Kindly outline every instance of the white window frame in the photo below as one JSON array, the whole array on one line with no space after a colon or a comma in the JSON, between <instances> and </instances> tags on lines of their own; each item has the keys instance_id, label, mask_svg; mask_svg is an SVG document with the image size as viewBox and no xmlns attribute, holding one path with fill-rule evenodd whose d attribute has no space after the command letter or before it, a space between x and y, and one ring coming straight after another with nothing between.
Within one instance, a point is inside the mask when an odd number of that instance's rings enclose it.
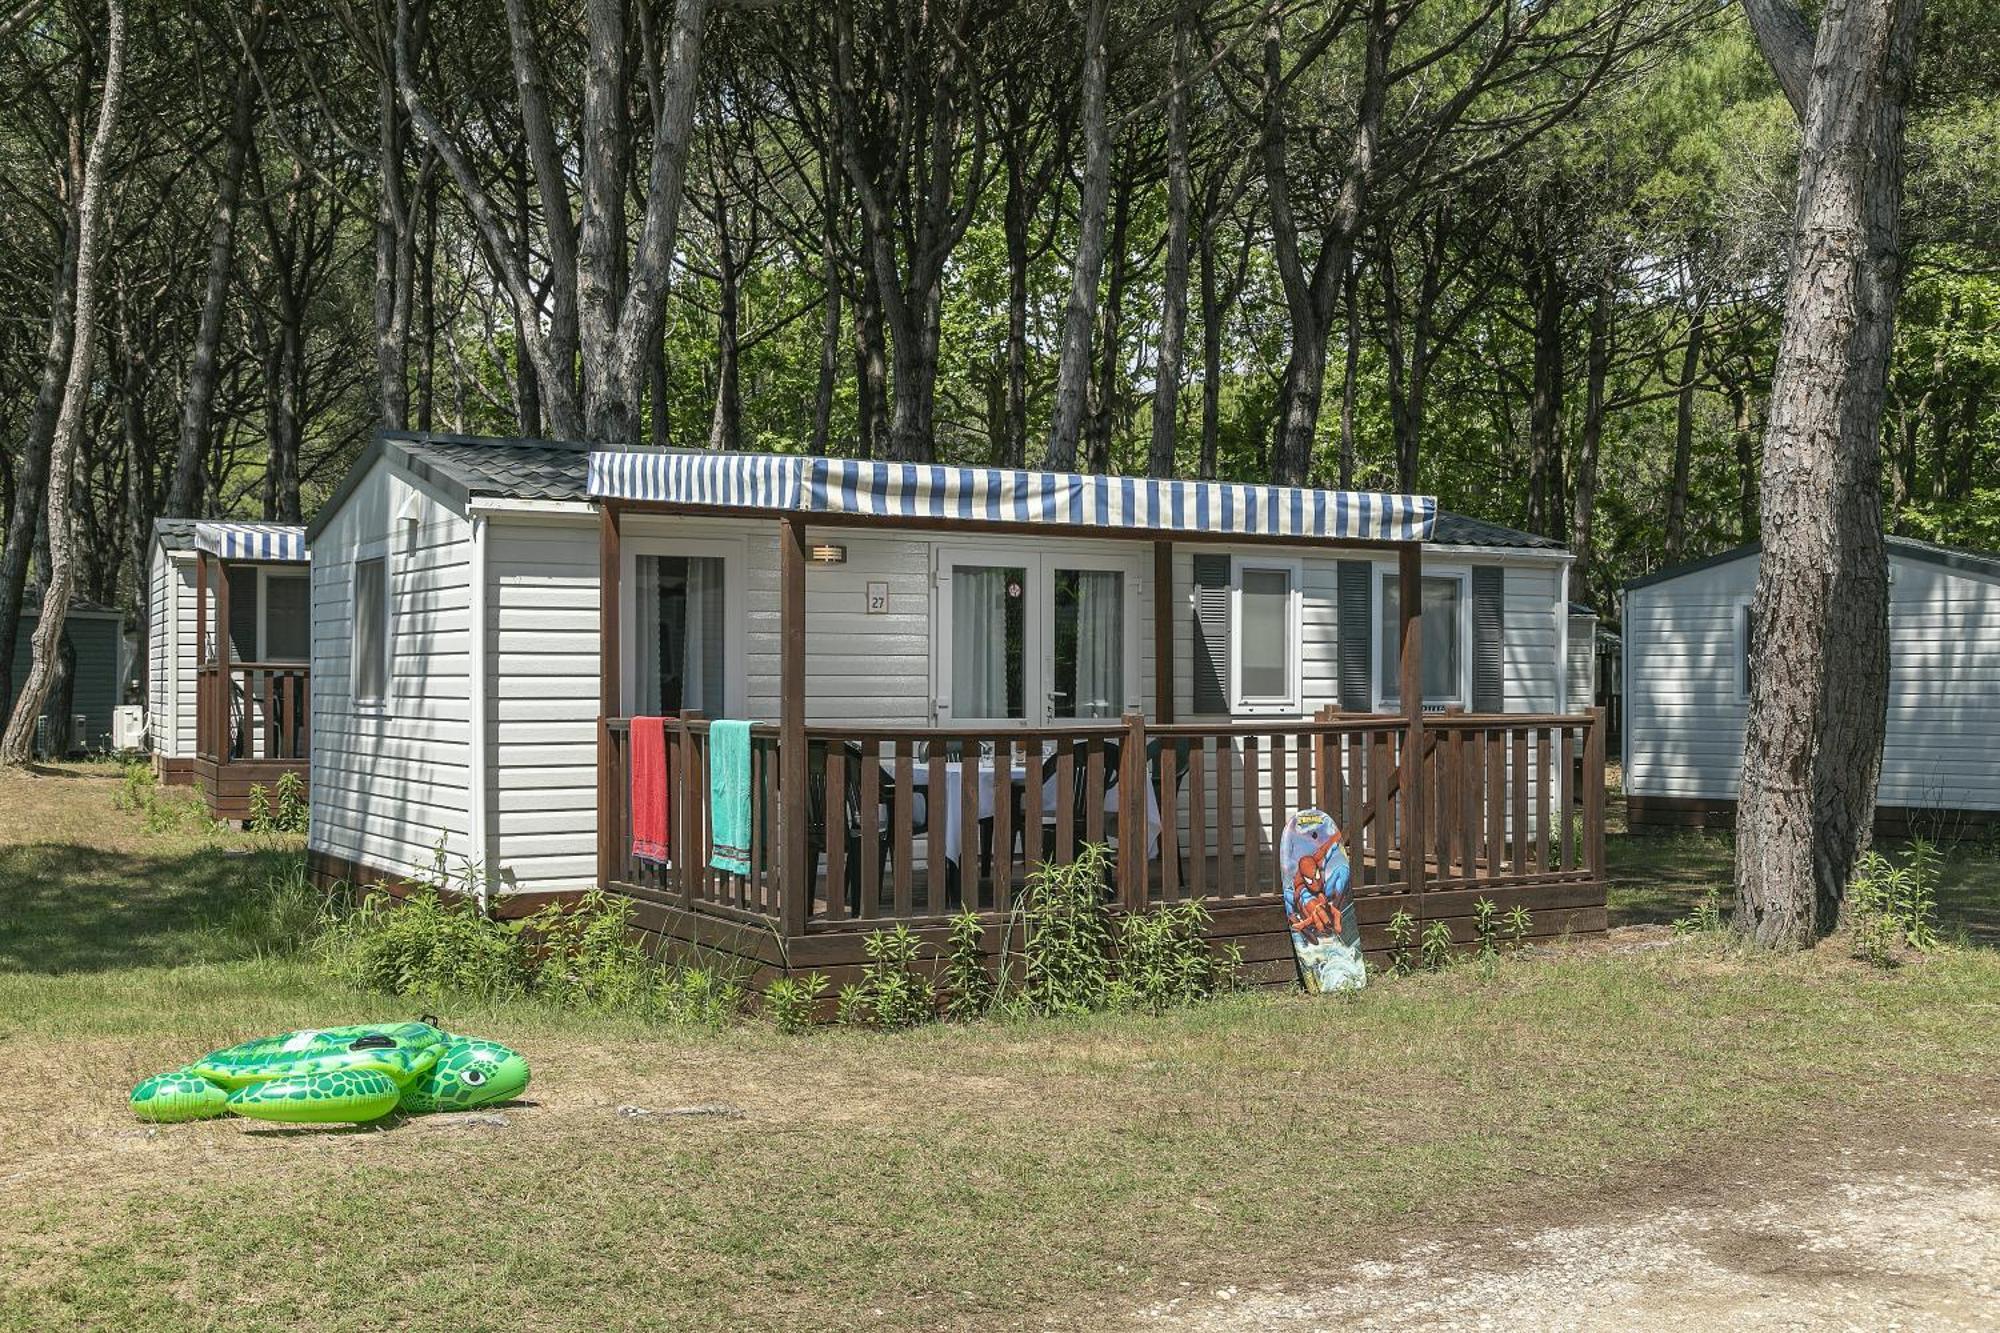
<instances>
[{"instance_id":1,"label":"white window frame","mask_svg":"<svg viewBox=\"0 0 2000 1333\"><path fill-rule=\"evenodd\" d=\"M391 566L391 555L386 542L375 542L358 551L350 568L350 689L354 710L358 713L387 715L393 693L393 647L395 628L393 621L394 599L393 593L394 571ZM379 561L382 569L382 635L381 652L383 692L379 698L363 698L361 691L361 668L363 657L358 632L358 617L355 613L360 603L360 575L363 564Z\"/></svg>"},{"instance_id":2,"label":"white window frame","mask_svg":"<svg viewBox=\"0 0 2000 1333\"><path fill-rule=\"evenodd\" d=\"M746 595L747 540L743 537L683 538L629 536L621 543L620 624L629 628L620 637L620 708L623 716L633 716L637 707L636 693L640 677L638 639L629 629L637 626L637 560L641 557L715 558L723 562L724 611L723 616L724 707L726 716L747 717L748 693L744 627L748 618Z\"/></svg>"},{"instance_id":3,"label":"white window frame","mask_svg":"<svg viewBox=\"0 0 2000 1333\"><path fill-rule=\"evenodd\" d=\"M1303 563L1299 558L1232 554L1229 593L1230 626L1228 700L1232 715L1252 716L1293 715L1302 713L1303 653ZM1241 686L1242 644L1242 598L1243 576L1246 570L1284 572L1289 580L1289 604L1285 621L1289 627L1286 669L1288 689L1280 696L1246 697Z\"/></svg>"},{"instance_id":4,"label":"white window frame","mask_svg":"<svg viewBox=\"0 0 2000 1333\"><path fill-rule=\"evenodd\" d=\"M1732 625L1731 638L1735 648L1734 663L1738 700L1745 701L1749 699L1751 691L1750 658L1753 609L1752 599L1746 597L1735 602L1732 609Z\"/></svg>"},{"instance_id":5,"label":"white window frame","mask_svg":"<svg viewBox=\"0 0 2000 1333\"><path fill-rule=\"evenodd\" d=\"M938 725L1012 727L1058 725L1091 720L1053 717L1051 702L1054 684L1053 635L1053 574L1056 569L1115 572L1122 576L1125 602L1122 613L1124 697L1121 712L1141 709L1142 689L1140 628L1147 573L1143 557L1114 551L1043 549L1028 545L943 543L932 548L933 622L931 677L931 712ZM1017 567L1024 570L1024 719L961 717L952 712L952 593L949 569L960 565L983 567Z\"/></svg>"},{"instance_id":6,"label":"white window frame","mask_svg":"<svg viewBox=\"0 0 2000 1333\"><path fill-rule=\"evenodd\" d=\"M1432 566L1427 564L1422 570L1419 588L1420 597L1422 580L1449 579L1458 582L1459 677L1456 698L1436 700L1426 698L1423 703L1425 711L1438 712L1455 708L1470 709L1473 637L1470 586L1471 567L1458 565ZM1377 712L1387 711L1393 699L1398 710L1402 707L1398 691L1390 691L1383 628L1386 624L1385 593L1387 579L1399 577L1399 567L1393 564L1375 563L1372 595L1371 620L1375 630L1372 650L1374 707Z\"/></svg>"}]
</instances>

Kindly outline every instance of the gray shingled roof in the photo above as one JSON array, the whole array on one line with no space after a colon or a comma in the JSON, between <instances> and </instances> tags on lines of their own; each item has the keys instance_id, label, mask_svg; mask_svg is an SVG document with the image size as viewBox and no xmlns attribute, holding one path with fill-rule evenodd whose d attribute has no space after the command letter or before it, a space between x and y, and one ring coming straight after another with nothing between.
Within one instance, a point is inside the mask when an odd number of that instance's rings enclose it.
<instances>
[{"instance_id":1,"label":"gray shingled roof","mask_svg":"<svg viewBox=\"0 0 2000 1333\"><path fill-rule=\"evenodd\" d=\"M588 445L568 442L478 438L409 432L381 434L375 447L393 451L400 464L463 500L476 496L557 502L586 500ZM1458 514L1439 511L1434 529L1433 544L1560 551L1564 544L1531 533ZM331 513L349 486L345 482L321 511L322 519ZM364 473L373 453L373 448L350 473L350 480ZM309 535L319 527L317 518Z\"/></svg>"},{"instance_id":2,"label":"gray shingled roof","mask_svg":"<svg viewBox=\"0 0 2000 1333\"><path fill-rule=\"evenodd\" d=\"M195 530L198 520L191 518L159 517L154 520L154 533L155 539L174 545L192 546L195 538Z\"/></svg>"}]
</instances>

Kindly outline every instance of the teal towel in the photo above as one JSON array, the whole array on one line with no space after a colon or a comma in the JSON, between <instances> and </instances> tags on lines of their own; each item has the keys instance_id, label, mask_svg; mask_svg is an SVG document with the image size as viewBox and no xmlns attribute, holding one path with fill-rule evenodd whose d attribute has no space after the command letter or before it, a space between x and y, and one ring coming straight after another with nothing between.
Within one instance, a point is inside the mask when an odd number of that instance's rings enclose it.
<instances>
[{"instance_id":1,"label":"teal towel","mask_svg":"<svg viewBox=\"0 0 2000 1333\"><path fill-rule=\"evenodd\" d=\"M750 874L751 812L751 722L721 719L711 722L709 732L711 866L727 873L746 875Z\"/></svg>"}]
</instances>

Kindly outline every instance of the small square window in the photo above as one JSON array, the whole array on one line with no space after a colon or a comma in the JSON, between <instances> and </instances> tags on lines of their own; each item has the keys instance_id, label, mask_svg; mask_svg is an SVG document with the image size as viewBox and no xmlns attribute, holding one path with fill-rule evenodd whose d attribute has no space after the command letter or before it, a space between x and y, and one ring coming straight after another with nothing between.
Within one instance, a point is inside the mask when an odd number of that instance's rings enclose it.
<instances>
[{"instance_id":1,"label":"small square window","mask_svg":"<svg viewBox=\"0 0 2000 1333\"><path fill-rule=\"evenodd\" d=\"M1457 575L1425 576L1422 580L1422 664L1424 705L1432 708L1464 705L1467 695L1464 646L1465 579ZM1401 648L1400 577L1393 571L1381 577L1380 658L1382 674L1380 695L1386 707L1400 702Z\"/></svg>"},{"instance_id":2,"label":"small square window","mask_svg":"<svg viewBox=\"0 0 2000 1333\"><path fill-rule=\"evenodd\" d=\"M353 603L354 702L361 707L382 707L386 702L388 690L388 607L386 558L379 556L358 560L354 566Z\"/></svg>"}]
</instances>

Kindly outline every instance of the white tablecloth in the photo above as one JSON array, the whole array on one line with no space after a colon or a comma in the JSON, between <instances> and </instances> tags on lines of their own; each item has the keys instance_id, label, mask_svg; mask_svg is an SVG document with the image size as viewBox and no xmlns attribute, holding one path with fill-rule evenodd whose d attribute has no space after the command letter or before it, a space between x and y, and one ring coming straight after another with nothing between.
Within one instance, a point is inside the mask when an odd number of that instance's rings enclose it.
<instances>
[{"instance_id":1,"label":"white tablecloth","mask_svg":"<svg viewBox=\"0 0 2000 1333\"><path fill-rule=\"evenodd\" d=\"M956 760L945 763L946 791L934 799L929 791L930 771L928 763L919 761L912 768L913 785L923 795L925 808L934 818L942 805L945 857L954 864L959 862L963 838L962 764ZM994 765L984 761L976 766L977 802L977 821L993 818L995 801ZM1157 795L1149 770L1145 791L1149 856L1157 851L1160 823ZM1054 824L1058 802L1058 781L1052 776L1041 784L1041 821ZM1105 793L1106 835L1115 834L1122 784L1112 784ZM1028 768L1017 766L1011 770L1014 789L1019 791L1031 786ZM1039 844L1032 838L1026 843L1031 857L1039 855ZM1074 780L1081 782L1085 777L1080 768ZM885 771L892 780L894 772L884 764ZM1077 829L1079 839L1084 830Z\"/></svg>"}]
</instances>

